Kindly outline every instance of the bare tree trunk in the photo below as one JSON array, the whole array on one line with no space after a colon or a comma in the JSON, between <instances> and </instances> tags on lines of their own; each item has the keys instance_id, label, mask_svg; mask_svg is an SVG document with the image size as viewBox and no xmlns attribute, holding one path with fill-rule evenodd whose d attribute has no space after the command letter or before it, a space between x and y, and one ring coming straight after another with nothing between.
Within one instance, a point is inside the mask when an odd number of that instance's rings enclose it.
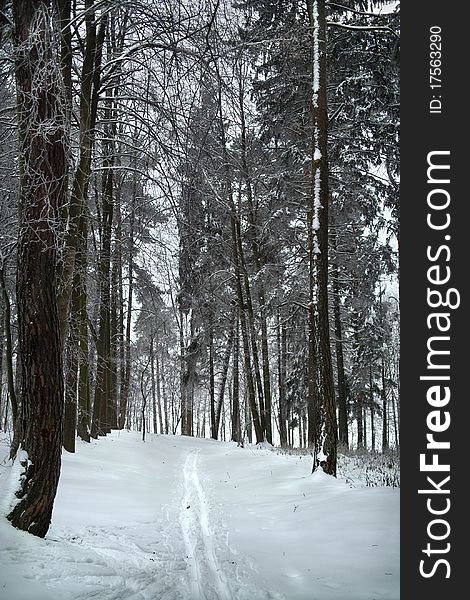
<instances>
[{"instance_id":1,"label":"bare tree trunk","mask_svg":"<svg viewBox=\"0 0 470 600\"><path fill-rule=\"evenodd\" d=\"M382 421L382 452L386 452L389 448L388 431L388 416L387 395L387 391L384 360L382 356L381 363L381 375L382 385L381 389L382 405L383 416Z\"/></svg>"},{"instance_id":2,"label":"bare tree trunk","mask_svg":"<svg viewBox=\"0 0 470 600\"><path fill-rule=\"evenodd\" d=\"M323 451L327 458L322 466L326 473L336 476L337 452L337 439L336 408L331 357L328 298L328 208L330 199L328 179L329 175L327 134L328 128L326 71L327 65L325 0L308 0L308 8L312 45L312 82L313 94L311 106L312 110L312 184L313 208L318 219L318 247L317 262L318 308L318 332L320 359L319 365L324 429L323 436Z\"/></svg>"},{"instance_id":3,"label":"bare tree trunk","mask_svg":"<svg viewBox=\"0 0 470 600\"><path fill-rule=\"evenodd\" d=\"M74 317L73 321L69 324L66 346L66 366L65 393L64 420L63 445L65 450L72 453L75 453L75 443L77 419L77 398L78 368L78 351L79 337L78 333L79 325L76 318L79 314L79 289L77 283L77 277L74 277L74 282L71 301L71 313Z\"/></svg>"},{"instance_id":4,"label":"bare tree trunk","mask_svg":"<svg viewBox=\"0 0 470 600\"><path fill-rule=\"evenodd\" d=\"M15 388L13 366L13 346L11 326L11 305L9 296L6 288L4 276L4 266L2 265L0 269L0 286L2 291L3 307L3 320L6 344L5 351L5 357L7 372L7 389L11 407L13 428L15 434L18 434L17 428L18 410L18 405ZM18 435L15 435L16 439L12 447L13 454L16 454Z\"/></svg>"},{"instance_id":5,"label":"bare tree trunk","mask_svg":"<svg viewBox=\"0 0 470 600\"><path fill-rule=\"evenodd\" d=\"M256 405L255 391L250 352L250 334L246 314L246 307L249 303L248 298L245 300L243 291L242 274L244 275L245 293L249 290L249 284L246 272L243 267L243 260L240 225L235 204L225 134L225 127L223 117L221 90L219 82L218 105L222 137L221 143L225 169L225 182L230 211L231 238L236 290L236 294L238 302L240 323L243 343L244 362L248 401L252 416L252 420L255 430L257 444L264 440L264 430L261 423L260 414ZM256 347L255 337L251 335L252 350ZM259 408L263 413L263 406Z\"/></svg>"},{"instance_id":6,"label":"bare tree trunk","mask_svg":"<svg viewBox=\"0 0 470 600\"><path fill-rule=\"evenodd\" d=\"M272 402L268 345L267 322L265 303L265 294L264 285L261 280L258 287L258 295L261 331L261 350L263 377L262 384L259 372L259 363L252 301L247 270L242 259L242 264L245 277L248 312L253 350L253 360L255 369L260 409L261 426L268 442L272 444L272 425L271 408ZM244 105L244 90L242 73L240 68L239 83L239 102L241 126L241 157L242 171L245 181L246 195L248 203L248 217L250 225L250 230L249 234L257 277L260 275L262 267L259 248L257 215L255 211L253 195L253 186L247 159L247 146L246 125ZM241 250L240 255L244 256Z\"/></svg>"},{"instance_id":7,"label":"bare tree trunk","mask_svg":"<svg viewBox=\"0 0 470 600\"><path fill-rule=\"evenodd\" d=\"M125 364L123 376L121 383L118 428L123 429L125 424L126 418L130 386L131 366L131 340L132 318L133 295L134 281L134 262L133 258L134 246L135 203L137 191L136 184L136 175L134 172L133 179L133 188L130 212L128 262L128 289L125 346Z\"/></svg>"},{"instance_id":8,"label":"bare tree trunk","mask_svg":"<svg viewBox=\"0 0 470 600\"><path fill-rule=\"evenodd\" d=\"M369 402L370 406L371 426L371 442L372 452L374 452L376 444L375 437L375 420L374 395L373 382L372 369L372 365L369 365Z\"/></svg>"},{"instance_id":9,"label":"bare tree trunk","mask_svg":"<svg viewBox=\"0 0 470 600\"><path fill-rule=\"evenodd\" d=\"M232 395L232 433L231 437L232 441L241 442L240 403L240 392L239 369L239 320L237 314L234 332L233 355L233 372Z\"/></svg>"},{"instance_id":10,"label":"bare tree trunk","mask_svg":"<svg viewBox=\"0 0 470 600\"><path fill-rule=\"evenodd\" d=\"M221 413L223 406L225 390L227 379L233 342L234 334L234 327L233 316L231 320L229 333L224 357L222 365L222 371L220 384L219 389L219 395L217 404L216 415L216 431L219 431L221 417Z\"/></svg>"},{"instance_id":11,"label":"bare tree trunk","mask_svg":"<svg viewBox=\"0 0 470 600\"><path fill-rule=\"evenodd\" d=\"M85 51L81 74L80 105L80 128L78 165L73 182L70 202L67 217L62 213L62 221L68 220L69 227L65 237L65 244L59 277L60 283L60 291L58 299L58 304L62 344L65 339L75 266L76 256L79 246L84 243L79 234L80 220L83 216L88 190L88 184L91 171L91 161L101 76L101 66L102 52L107 22L106 15L102 19L98 32L94 11L94 0L85 0L85 24L86 28ZM70 50L70 32L63 30L62 54L65 61L69 60L67 57ZM67 1L58 0L62 7L62 16L66 19ZM64 61L63 70L68 71L71 66ZM72 93L66 86L67 93ZM71 82L65 82L70 86Z\"/></svg>"},{"instance_id":12,"label":"bare tree trunk","mask_svg":"<svg viewBox=\"0 0 470 600\"><path fill-rule=\"evenodd\" d=\"M357 441L357 445L358 449L364 448L364 444L363 421L363 404L362 393L363 392L359 391L356 397L356 411L357 433L358 438Z\"/></svg>"},{"instance_id":13,"label":"bare tree trunk","mask_svg":"<svg viewBox=\"0 0 470 600\"><path fill-rule=\"evenodd\" d=\"M79 228L82 243L77 251L76 264L77 288L79 297L78 302L78 312L77 317L79 322L78 343L78 358L79 362L78 385L78 403L77 434L84 442L90 442L90 408L89 351L88 326L87 299L87 287L86 278L88 258L87 257L87 246L88 222L86 217L82 215Z\"/></svg>"},{"instance_id":14,"label":"bare tree trunk","mask_svg":"<svg viewBox=\"0 0 470 600\"><path fill-rule=\"evenodd\" d=\"M339 442L347 448L349 444L348 431L347 392L346 380L344 366L343 343L343 336L340 305L339 280L339 270L336 255L332 265L333 310L334 315L335 335L336 365L337 371L338 401L338 432ZM331 237L333 249L337 251L336 234L333 226L333 231Z\"/></svg>"},{"instance_id":15,"label":"bare tree trunk","mask_svg":"<svg viewBox=\"0 0 470 600\"><path fill-rule=\"evenodd\" d=\"M156 376L155 363L154 343L154 339L152 335L150 342L150 347L149 351L150 357L151 379L151 388L153 427L153 433L156 434L158 433L157 418L157 410L156 387L156 377L158 377L158 373Z\"/></svg>"},{"instance_id":16,"label":"bare tree trunk","mask_svg":"<svg viewBox=\"0 0 470 600\"><path fill-rule=\"evenodd\" d=\"M279 430L281 447L285 447L288 442L287 438L286 417L286 387L285 387L287 359L287 339L286 328L284 324L281 325L281 321L280 308L277 309L277 335L278 357L278 381L279 415Z\"/></svg>"},{"instance_id":17,"label":"bare tree trunk","mask_svg":"<svg viewBox=\"0 0 470 600\"><path fill-rule=\"evenodd\" d=\"M60 70L54 57L53 43L56 36L57 15L49 10L49 2L37 0L29 2L14 0L13 5L15 65L20 153L20 197L17 284L18 327L21 368L22 415L20 440L22 453L19 459L24 470L16 494L18 501L8 517L14 526L43 538L49 528L60 471L61 460L64 387L61 343L57 296L57 232L54 225L60 221L60 209L66 201L67 162L66 157L67 134L63 111L64 103Z\"/></svg>"},{"instance_id":18,"label":"bare tree trunk","mask_svg":"<svg viewBox=\"0 0 470 600\"><path fill-rule=\"evenodd\" d=\"M2 429L2 425L3 405L3 363L4 349L5 327L5 318L2 295L0 295L0 430ZM7 404L7 402L4 403Z\"/></svg>"},{"instance_id":19,"label":"bare tree trunk","mask_svg":"<svg viewBox=\"0 0 470 600\"><path fill-rule=\"evenodd\" d=\"M216 440L218 437L218 423L216 418L215 395L215 388L214 365L213 333L212 322L209 326L209 391L210 411L211 433L211 438Z\"/></svg>"}]
</instances>

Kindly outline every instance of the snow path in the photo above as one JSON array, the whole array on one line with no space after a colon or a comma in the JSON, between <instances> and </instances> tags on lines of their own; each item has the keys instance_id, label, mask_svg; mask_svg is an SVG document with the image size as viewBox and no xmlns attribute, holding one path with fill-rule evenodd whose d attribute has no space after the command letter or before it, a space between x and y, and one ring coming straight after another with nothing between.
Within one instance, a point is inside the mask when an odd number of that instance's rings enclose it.
<instances>
[{"instance_id":1,"label":"snow path","mask_svg":"<svg viewBox=\"0 0 470 600\"><path fill-rule=\"evenodd\" d=\"M214 597L218 600L231 600L230 590L225 580L214 549L212 534L209 525L209 517L207 507L207 500L199 479L198 468L199 450L188 453L183 467L184 483L184 494L181 506L181 513L180 517L185 545L191 563L192 577L192 592L195 600L199 599L203 600ZM217 595L213 596L211 590L208 590L202 585L210 581L215 589ZM209 570L209 580L201 578L201 574ZM203 550L202 554L197 553L201 545Z\"/></svg>"},{"instance_id":2,"label":"snow path","mask_svg":"<svg viewBox=\"0 0 470 600\"><path fill-rule=\"evenodd\" d=\"M399 598L399 495L397 490L353 487L344 480L331 478L320 472L310 476L310 462L300 457L280 456L270 450L190 437L148 435L145 444L137 433L120 431L90 444L78 443L76 454L63 453L63 466L50 530L44 541L14 529L4 517L12 488L10 478L17 476L15 468L1 462L9 447L0 437L0 600L395 600Z\"/></svg>"}]
</instances>

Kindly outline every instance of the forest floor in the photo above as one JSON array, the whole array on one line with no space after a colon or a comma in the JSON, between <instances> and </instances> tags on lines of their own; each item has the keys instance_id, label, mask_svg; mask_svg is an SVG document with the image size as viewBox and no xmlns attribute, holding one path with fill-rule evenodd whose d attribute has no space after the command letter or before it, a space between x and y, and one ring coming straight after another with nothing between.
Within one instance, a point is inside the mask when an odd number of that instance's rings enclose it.
<instances>
[{"instance_id":1,"label":"forest floor","mask_svg":"<svg viewBox=\"0 0 470 600\"><path fill-rule=\"evenodd\" d=\"M311 475L310 457L282 455L273 450L186 437L148 435L144 444L138 434L121 430L90 444L78 443L76 454L63 453L62 472L50 529L44 541L12 528L4 517L9 507L16 469L7 462L1 462L8 450L6 437L0 438L0 600L381 600L399 599L399 489L366 486L345 477L334 479L320 471Z\"/></svg>"}]
</instances>

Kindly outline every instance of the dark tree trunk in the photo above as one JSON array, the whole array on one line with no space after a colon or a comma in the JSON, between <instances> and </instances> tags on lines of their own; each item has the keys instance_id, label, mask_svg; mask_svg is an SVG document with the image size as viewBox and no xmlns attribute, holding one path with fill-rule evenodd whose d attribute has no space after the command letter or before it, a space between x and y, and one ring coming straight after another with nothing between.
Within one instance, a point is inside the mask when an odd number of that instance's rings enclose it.
<instances>
[{"instance_id":1,"label":"dark tree trunk","mask_svg":"<svg viewBox=\"0 0 470 600\"><path fill-rule=\"evenodd\" d=\"M381 365L381 375L382 385L381 389L382 405L383 416L382 421L382 452L386 452L389 448L388 433L388 415L387 396L387 392L384 360L382 356Z\"/></svg>"},{"instance_id":2,"label":"dark tree trunk","mask_svg":"<svg viewBox=\"0 0 470 600\"><path fill-rule=\"evenodd\" d=\"M312 194L314 198L313 208L317 211L319 225L318 232L317 277L318 293L318 334L320 361L319 365L324 429L323 451L326 456L322 469L328 474L336 476L337 452L337 434L336 412L331 355L328 302L328 206L330 201L327 132L328 128L326 70L327 66L325 0L318 0L308 4L312 38L313 92L312 111L313 115L312 148Z\"/></svg>"},{"instance_id":3,"label":"dark tree trunk","mask_svg":"<svg viewBox=\"0 0 470 600\"><path fill-rule=\"evenodd\" d=\"M155 362L155 369L156 389L156 393L157 409L160 431L162 435L164 432L164 427L162 409L162 399L161 378L160 359L159 359L158 351L154 352Z\"/></svg>"},{"instance_id":4,"label":"dark tree trunk","mask_svg":"<svg viewBox=\"0 0 470 600\"><path fill-rule=\"evenodd\" d=\"M103 177L102 210L101 237L102 241L99 264L100 301L99 314L99 327L97 343L97 366L92 428L91 435L95 438L99 435L105 435L111 431L111 412L110 408L111 396L111 291L111 236L113 216L113 156L109 154L105 157L104 164L105 169Z\"/></svg>"},{"instance_id":5,"label":"dark tree trunk","mask_svg":"<svg viewBox=\"0 0 470 600\"><path fill-rule=\"evenodd\" d=\"M64 122L62 88L61 82L56 80L58 71L54 66L55 59L51 41L57 34L50 29L57 23L57 15L50 19L48 2L14 0L13 7L16 83L20 150L20 197L17 281L17 296L22 405L20 442L22 452L18 457L25 471L16 494L18 502L8 516L14 526L43 538L49 527L60 473L64 390L62 351L57 300L57 234L54 224L59 223L60 209L66 201L66 150L67 136Z\"/></svg>"},{"instance_id":6,"label":"dark tree trunk","mask_svg":"<svg viewBox=\"0 0 470 600\"><path fill-rule=\"evenodd\" d=\"M5 322L5 318L2 295L0 293L0 431L2 426L3 405L3 362L4 352Z\"/></svg>"},{"instance_id":7,"label":"dark tree trunk","mask_svg":"<svg viewBox=\"0 0 470 600\"><path fill-rule=\"evenodd\" d=\"M218 396L218 399L216 411L216 430L218 433L220 426L221 414L223 406L225 391L232 349L234 334L234 327L233 316L230 324L229 337L228 335L227 345L223 361L221 378Z\"/></svg>"},{"instance_id":8,"label":"dark tree trunk","mask_svg":"<svg viewBox=\"0 0 470 600\"><path fill-rule=\"evenodd\" d=\"M252 350L256 348L254 336L250 334L247 316L248 298L244 299L244 291L249 293L249 284L243 262L243 251L239 218L235 204L225 132L221 92L221 83L219 80L218 101L219 118L221 129L221 142L224 165L226 193L230 209L230 219L231 241L235 280L236 295L238 303L240 324L242 334L245 376L247 391L247 397L251 412L257 443L263 442L264 436L264 430L262 426L255 396L255 383L253 377L250 349L250 336L252 344ZM259 406L262 414L264 406ZM258 369L257 377L260 379ZM245 287L241 280L244 279Z\"/></svg>"},{"instance_id":9,"label":"dark tree trunk","mask_svg":"<svg viewBox=\"0 0 470 600\"><path fill-rule=\"evenodd\" d=\"M90 392L89 369L89 351L88 328L87 299L86 271L87 267L87 218L83 215L81 219L79 229L82 242L77 252L76 273L78 281L77 286L79 298L78 303L79 338L78 353L79 366L78 383L78 403L77 434L84 442L90 442Z\"/></svg>"},{"instance_id":10,"label":"dark tree trunk","mask_svg":"<svg viewBox=\"0 0 470 600\"><path fill-rule=\"evenodd\" d=\"M210 406L211 428L211 438L216 440L218 436L218 425L216 417L215 396L215 385L214 366L213 329L211 324L209 327L209 392Z\"/></svg>"},{"instance_id":11,"label":"dark tree trunk","mask_svg":"<svg viewBox=\"0 0 470 600\"><path fill-rule=\"evenodd\" d=\"M75 318L69 325L68 336L66 346L66 366L65 393L64 420L64 425L63 444L66 451L73 453L75 452L75 443L77 419L77 403L78 363L78 353L79 337L78 332L79 324ZM78 317L79 290L76 284L76 277L74 277L74 283L71 302L71 314Z\"/></svg>"},{"instance_id":12,"label":"dark tree trunk","mask_svg":"<svg viewBox=\"0 0 470 600\"><path fill-rule=\"evenodd\" d=\"M286 328L284 324L281 325L280 309L277 310L277 334L278 356L278 386L279 408L279 425L280 441L281 447L285 447L288 443L286 421L286 391L285 382L286 378L287 356L287 339Z\"/></svg>"},{"instance_id":13,"label":"dark tree trunk","mask_svg":"<svg viewBox=\"0 0 470 600\"><path fill-rule=\"evenodd\" d=\"M131 365L131 339L132 317L133 294L134 288L134 261L133 257L134 247L135 202L137 193L136 184L136 176L134 172L133 185L133 191L131 200L129 233L128 268L128 288L125 341L125 361L123 373L123 378L121 379L120 402L118 424L118 429L123 429L125 425L130 387Z\"/></svg>"},{"instance_id":14,"label":"dark tree trunk","mask_svg":"<svg viewBox=\"0 0 470 600\"><path fill-rule=\"evenodd\" d=\"M344 367L343 342L343 331L341 317L340 302L339 279L339 270L336 255L332 263L332 280L335 339L338 397L338 432L339 442L347 448L349 444L348 427L347 392L346 377ZM332 246L334 251L337 251L336 234L333 225L333 231L331 237Z\"/></svg>"},{"instance_id":15,"label":"dark tree trunk","mask_svg":"<svg viewBox=\"0 0 470 600\"><path fill-rule=\"evenodd\" d=\"M18 433L17 428L18 406L15 389L13 366L13 345L11 325L11 305L9 296L6 287L4 275L4 266L0 267L0 286L2 291L3 307L3 321L6 345L5 348L5 357L7 373L7 389L11 407L13 428L16 434ZM18 440L18 435L15 435L16 440L12 447L13 455L16 451L16 443ZM3 344L3 336L2 338L2 346ZM0 389L1 394L1 386Z\"/></svg>"},{"instance_id":16,"label":"dark tree trunk","mask_svg":"<svg viewBox=\"0 0 470 600\"><path fill-rule=\"evenodd\" d=\"M58 306L62 341L65 340L75 267L76 257L79 248L84 242L80 235L80 225L84 212L88 191L88 186L91 170L91 163L101 75L101 67L102 51L106 28L106 14L103 18L97 32L93 8L94 0L86 0L85 24L86 28L85 52L81 74L80 105L80 126L78 166L73 181L70 203L67 215L62 214L62 221L68 220L68 230L65 237L65 244L60 273L60 290L58 298ZM70 68L67 55L69 51L70 35L66 28L62 33L62 56L65 61L62 65L63 72L67 73ZM57 0L61 6L62 19L69 9L67 0ZM72 84L66 80L66 93L71 93L68 87Z\"/></svg>"},{"instance_id":17,"label":"dark tree trunk","mask_svg":"<svg viewBox=\"0 0 470 600\"><path fill-rule=\"evenodd\" d=\"M375 419L374 396L373 380L372 369L372 364L369 367L369 402L370 406L371 428L371 447L373 453L376 445L375 434Z\"/></svg>"},{"instance_id":18,"label":"dark tree trunk","mask_svg":"<svg viewBox=\"0 0 470 600\"><path fill-rule=\"evenodd\" d=\"M233 373L232 396L232 433L231 437L232 441L241 442L240 403L240 393L239 370L239 320L237 315L234 331L233 354Z\"/></svg>"},{"instance_id":19,"label":"dark tree trunk","mask_svg":"<svg viewBox=\"0 0 470 600\"><path fill-rule=\"evenodd\" d=\"M364 443L363 420L363 402L362 393L363 392L359 391L356 398L356 411L357 433L358 437L357 444L358 448L360 449L364 448Z\"/></svg>"}]
</instances>

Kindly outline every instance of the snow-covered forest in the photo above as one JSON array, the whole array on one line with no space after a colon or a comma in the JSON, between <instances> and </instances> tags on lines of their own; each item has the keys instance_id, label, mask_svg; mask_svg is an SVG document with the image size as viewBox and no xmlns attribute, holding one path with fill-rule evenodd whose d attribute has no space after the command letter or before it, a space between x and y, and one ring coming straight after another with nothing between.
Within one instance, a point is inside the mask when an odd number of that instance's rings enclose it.
<instances>
[{"instance_id":1,"label":"snow-covered forest","mask_svg":"<svg viewBox=\"0 0 470 600\"><path fill-rule=\"evenodd\" d=\"M0 5L0 455L0 598L36 598L26 585L25 597L11 593L14 580L31 574L39 598L158 598L198 600L225 598L325 599L397 598L398 503L400 433L398 254L399 238L399 3L378 1L270 0L1 0ZM75 563L75 569L48 565L42 577L37 561L56 562ZM102 589L94 572L101 564L110 577ZM58 589L62 571L70 582Z\"/></svg>"}]
</instances>

